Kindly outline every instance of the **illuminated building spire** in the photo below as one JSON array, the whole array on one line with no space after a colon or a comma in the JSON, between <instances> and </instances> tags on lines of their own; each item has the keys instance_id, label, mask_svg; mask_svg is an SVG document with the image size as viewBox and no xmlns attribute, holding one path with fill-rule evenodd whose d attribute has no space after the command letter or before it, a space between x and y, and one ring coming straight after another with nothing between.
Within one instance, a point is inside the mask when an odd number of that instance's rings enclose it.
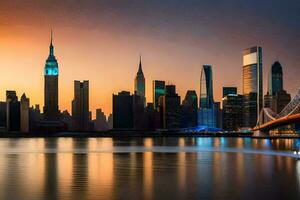
<instances>
[{"instance_id":1,"label":"illuminated building spire","mask_svg":"<svg viewBox=\"0 0 300 200\"><path fill-rule=\"evenodd\" d=\"M51 35L50 48L50 55L53 56L54 54L54 48L52 43L53 41L53 32L51 28Z\"/></svg>"}]
</instances>

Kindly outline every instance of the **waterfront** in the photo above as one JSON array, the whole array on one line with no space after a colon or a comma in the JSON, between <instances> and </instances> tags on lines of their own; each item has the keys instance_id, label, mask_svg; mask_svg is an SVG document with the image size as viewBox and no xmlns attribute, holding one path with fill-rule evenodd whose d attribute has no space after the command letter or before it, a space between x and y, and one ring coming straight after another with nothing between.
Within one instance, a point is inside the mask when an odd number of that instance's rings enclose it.
<instances>
[{"instance_id":1,"label":"waterfront","mask_svg":"<svg viewBox=\"0 0 300 200\"><path fill-rule=\"evenodd\" d=\"M274 140L264 139L238 138L172 137L159 137L155 138L5 138L0 139L0 199L242 199L300 199L300 156L293 153L300 148L300 139L278 139Z\"/></svg>"}]
</instances>

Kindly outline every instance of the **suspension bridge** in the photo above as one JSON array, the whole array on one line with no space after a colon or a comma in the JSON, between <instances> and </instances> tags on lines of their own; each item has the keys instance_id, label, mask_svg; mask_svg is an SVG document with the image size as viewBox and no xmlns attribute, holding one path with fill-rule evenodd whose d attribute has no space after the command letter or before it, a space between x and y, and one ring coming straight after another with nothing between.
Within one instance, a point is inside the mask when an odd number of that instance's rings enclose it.
<instances>
[{"instance_id":1,"label":"suspension bridge","mask_svg":"<svg viewBox=\"0 0 300 200\"><path fill-rule=\"evenodd\" d=\"M259 119L257 126L253 128L253 131L259 131L264 133L268 133L271 130L282 126L289 125L296 123L300 123L300 89L299 87L298 92L284 109L279 113L278 114L269 108L263 108L260 114Z\"/></svg>"}]
</instances>

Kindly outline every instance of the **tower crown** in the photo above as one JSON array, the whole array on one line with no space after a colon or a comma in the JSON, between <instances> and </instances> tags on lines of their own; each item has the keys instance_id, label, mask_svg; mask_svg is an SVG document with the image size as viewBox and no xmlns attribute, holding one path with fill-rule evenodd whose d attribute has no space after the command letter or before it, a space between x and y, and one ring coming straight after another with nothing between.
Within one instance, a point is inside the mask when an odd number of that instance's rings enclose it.
<instances>
[{"instance_id":1,"label":"tower crown","mask_svg":"<svg viewBox=\"0 0 300 200\"><path fill-rule=\"evenodd\" d=\"M140 57L139 68L138 69L137 76L144 76L142 69L141 59L141 55Z\"/></svg>"},{"instance_id":2,"label":"tower crown","mask_svg":"<svg viewBox=\"0 0 300 200\"><path fill-rule=\"evenodd\" d=\"M46 61L45 67L44 70L44 75L47 76L57 76L58 74L58 64L56 59L54 55L53 37L53 33L51 29L51 36L49 50L49 55Z\"/></svg>"}]
</instances>

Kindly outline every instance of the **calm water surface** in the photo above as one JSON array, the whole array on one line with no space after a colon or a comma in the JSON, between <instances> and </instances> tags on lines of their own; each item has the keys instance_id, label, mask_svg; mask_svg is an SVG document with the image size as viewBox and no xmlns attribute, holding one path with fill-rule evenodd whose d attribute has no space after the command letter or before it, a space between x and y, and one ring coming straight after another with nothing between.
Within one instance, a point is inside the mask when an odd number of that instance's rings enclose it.
<instances>
[{"instance_id":1,"label":"calm water surface","mask_svg":"<svg viewBox=\"0 0 300 200\"><path fill-rule=\"evenodd\" d=\"M95 138L25 138L21 139L0 139L0 199L20 199L24 200L45 199L157 199L300 199L300 155L294 155L292 151L300 149L300 140L261 140L245 138L137 138L128 139Z\"/></svg>"}]
</instances>

